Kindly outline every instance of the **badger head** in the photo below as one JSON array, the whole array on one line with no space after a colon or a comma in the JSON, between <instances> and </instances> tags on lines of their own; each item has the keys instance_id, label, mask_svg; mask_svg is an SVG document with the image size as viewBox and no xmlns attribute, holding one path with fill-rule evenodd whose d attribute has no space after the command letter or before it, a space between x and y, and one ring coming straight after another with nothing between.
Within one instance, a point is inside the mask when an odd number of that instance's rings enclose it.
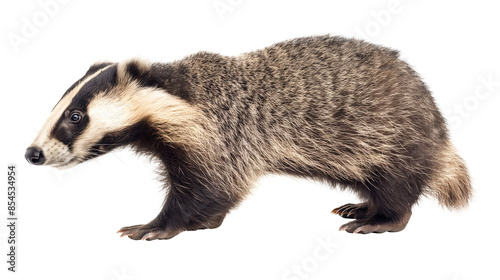
<instances>
[{"instance_id":1,"label":"badger head","mask_svg":"<svg viewBox=\"0 0 500 280\"><path fill-rule=\"evenodd\" d=\"M146 77L152 65L136 60L122 63L104 63L94 64L83 77L71 86L53 109L48 119L31 145L26 151L25 156L28 161L35 165L45 165L60 168L67 168L108 152L117 147L132 143L144 137L144 131L146 126L161 130L164 125L185 118L185 112L178 107L187 108L181 99L162 90L155 86L147 86L143 81Z\"/></svg>"}]
</instances>

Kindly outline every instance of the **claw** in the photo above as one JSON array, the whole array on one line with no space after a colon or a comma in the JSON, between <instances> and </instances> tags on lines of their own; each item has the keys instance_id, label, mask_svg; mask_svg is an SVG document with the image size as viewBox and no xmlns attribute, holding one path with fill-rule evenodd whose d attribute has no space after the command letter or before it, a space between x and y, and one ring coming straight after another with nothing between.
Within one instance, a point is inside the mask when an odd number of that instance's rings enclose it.
<instances>
[{"instance_id":1,"label":"claw","mask_svg":"<svg viewBox=\"0 0 500 280\"><path fill-rule=\"evenodd\" d=\"M333 210L332 209L332 213L336 214L344 218L353 219L351 218L358 219L362 219L366 217L367 216L368 208L366 201L365 203L353 204L346 204Z\"/></svg>"},{"instance_id":2,"label":"claw","mask_svg":"<svg viewBox=\"0 0 500 280\"><path fill-rule=\"evenodd\" d=\"M356 212L356 209L354 209L350 210L347 214L347 218L350 218L354 216Z\"/></svg>"},{"instance_id":3,"label":"claw","mask_svg":"<svg viewBox=\"0 0 500 280\"><path fill-rule=\"evenodd\" d=\"M120 237L128 236L130 238L136 240L147 240L147 241L159 239L169 239L173 237L184 230L168 230L164 228L160 228L152 226L146 225L137 225L135 226L123 227L116 233L121 233Z\"/></svg>"},{"instance_id":4,"label":"claw","mask_svg":"<svg viewBox=\"0 0 500 280\"><path fill-rule=\"evenodd\" d=\"M150 239L148 238L153 237L154 234L151 232L146 234L140 239L143 240L150 241Z\"/></svg>"},{"instance_id":5,"label":"claw","mask_svg":"<svg viewBox=\"0 0 500 280\"><path fill-rule=\"evenodd\" d=\"M355 230L354 230L353 234L357 234L361 232L362 232L363 228L364 227L360 227L358 228Z\"/></svg>"}]
</instances>

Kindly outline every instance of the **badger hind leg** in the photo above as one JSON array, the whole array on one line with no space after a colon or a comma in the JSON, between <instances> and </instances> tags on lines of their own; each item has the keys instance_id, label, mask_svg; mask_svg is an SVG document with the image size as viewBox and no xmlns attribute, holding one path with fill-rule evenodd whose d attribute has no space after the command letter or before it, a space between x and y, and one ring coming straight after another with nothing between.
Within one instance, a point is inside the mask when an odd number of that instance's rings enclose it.
<instances>
[{"instance_id":1,"label":"badger hind leg","mask_svg":"<svg viewBox=\"0 0 500 280\"><path fill-rule=\"evenodd\" d=\"M332 213L337 214L345 218L354 218L355 220L345 224L340 227L341 231L346 231L350 233L371 233L394 232L403 230L406 226L411 216L411 211L412 207L417 201L423 190L427 176L422 176L418 173L402 172L385 172L377 177L372 179L369 183L353 183L350 187L358 193L366 202L355 204L347 204L334 209ZM407 176L402 176L397 174L404 174Z\"/></svg>"},{"instance_id":2,"label":"badger hind leg","mask_svg":"<svg viewBox=\"0 0 500 280\"><path fill-rule=\"evenodd\" d=\"M372 201L367 201L367 202L356 204L347 204L333 210L332 213L338 214L344 218L352 218L356 220L345 224L338 229L341 231L346 231L350 233L360 233L365 234L372 233L395 232L403 230L406 226L411 216L411 205L408 207L394 207L383 205L377 205Z\"/></svg>"}]
</instances>

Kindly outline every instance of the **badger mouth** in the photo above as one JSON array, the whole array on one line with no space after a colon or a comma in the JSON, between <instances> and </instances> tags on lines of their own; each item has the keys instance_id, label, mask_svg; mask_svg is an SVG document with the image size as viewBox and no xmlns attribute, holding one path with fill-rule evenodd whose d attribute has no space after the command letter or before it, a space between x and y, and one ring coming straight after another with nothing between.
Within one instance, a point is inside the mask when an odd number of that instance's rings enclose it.
<instances>
[{"instance_id":1,"label":"badger mouth","mask_svg":"<svg viewBox=\"0 0 500 280\"><path fill-rule=\"evenodd\" d=\"M67 169L72 167L82 162L81 160L76 157L74 157L70 159L69 160L62 163L54 163L50 165L58 169Z\"/></svg>"}]
</instances>

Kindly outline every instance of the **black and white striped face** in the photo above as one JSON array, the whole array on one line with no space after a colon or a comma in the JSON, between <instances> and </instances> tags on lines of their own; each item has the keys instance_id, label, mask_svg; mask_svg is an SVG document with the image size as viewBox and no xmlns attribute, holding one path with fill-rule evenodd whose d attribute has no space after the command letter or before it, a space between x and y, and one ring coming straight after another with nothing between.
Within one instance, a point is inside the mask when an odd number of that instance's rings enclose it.
<instances>
[{"instance_id":1,"label":"black and white striped face","mask_svg":"<svg viewBox=\"0 0 500 280\"><path fill-rule=\"evenodd\" d=\"M25 156L30 163L37 165L47 165L59 168L67 168L107 152L119 145L127 136L128 130L137 120L123 93L132 89L118 85L119 76L118 71L120 64L102 63L93 65L84 76L68 89L52 111L48 119L33 142L27 150Z\"/></svg>"}]
</instances>

